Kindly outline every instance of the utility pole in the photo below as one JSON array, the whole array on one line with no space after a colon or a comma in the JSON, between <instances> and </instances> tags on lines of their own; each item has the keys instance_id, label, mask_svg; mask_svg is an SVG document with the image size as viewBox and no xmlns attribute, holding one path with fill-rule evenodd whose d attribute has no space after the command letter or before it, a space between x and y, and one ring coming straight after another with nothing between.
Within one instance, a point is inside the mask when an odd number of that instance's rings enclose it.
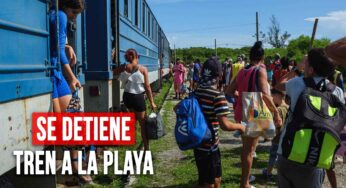
<instances>
[{"instance_id":1,"label":"utility pole","mask_svg":"<svg viewBox=\"0 0 346 188\"><path fill-rule=\"evenodd\" d=\"M256 41L259 41L259 29L258 16L258 12L256 12Z\"/></svg>"},{"instance_id":2,"label":"utility pole","mask_svg":"<svg viewBox=\"0 0 346 188\"><path fill-rule=\"evenodd\" d=\"M217 42L215 38L215 55L217 58Z\"/></svg>"},{"instance_id":3,"label":"utility pole","mask_svg":"<svg viewBox=\"0 0 346 188\"><path fill-rule=\"evenodd\" d=\"M313 30L311 38L310 44L309 48L310 46L309 50L310 49L312 48L315 37L316 32L319 19L317 18L316 17L314 24Z\"/></svg>"}]
</instances>

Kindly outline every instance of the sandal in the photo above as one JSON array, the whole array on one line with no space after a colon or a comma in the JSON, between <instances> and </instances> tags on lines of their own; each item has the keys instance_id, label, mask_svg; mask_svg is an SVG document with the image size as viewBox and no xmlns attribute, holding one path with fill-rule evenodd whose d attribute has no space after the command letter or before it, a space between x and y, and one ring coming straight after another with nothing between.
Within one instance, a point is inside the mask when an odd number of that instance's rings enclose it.
<instances>
[{"instance_id":1,"label":"sandal","mask_svg":"<svg viewBox=\"0 0 346 188\"><path fill-rule=\"evenodd\" d=\"M266 168L262 170L262 175L268 180L272 180L273 178L273 174L270 174Z\"/></svg>"},{"instance_id":2,"label":"sandal","mask_svg":"<svg viewBox=\"0 0 346 188\"><path fill-rule=\"evenodd\" d=\"M78 175L77 173L78 182L79 180L80 185L95 185L95 184L92 179L88 180L87 180L83 178L85 176L81 175Z\"/></svg>"},{"instance_id":3,"label":"sandal","mask_svg":"<svg viewBox=\"0 0 346 188\"><path fill-rule=\"evenodd\" d=\"M82 177L89 176L91 179L91 176L87 175L81 175L76 172L73 172L73 175L77 177L78 179L79 184L82 185L95 185L95 184L92 179L88 180ZM71 162L78 162L78 158L73 158L75 159L71 159Z\"/></svg>"}]
</instances>

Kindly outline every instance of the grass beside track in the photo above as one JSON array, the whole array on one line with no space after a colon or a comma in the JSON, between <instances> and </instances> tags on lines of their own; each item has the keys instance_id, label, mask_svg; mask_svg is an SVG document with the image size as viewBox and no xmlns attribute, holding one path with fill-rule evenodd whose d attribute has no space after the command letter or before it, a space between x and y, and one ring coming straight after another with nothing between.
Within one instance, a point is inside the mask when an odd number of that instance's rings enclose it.
<instances>
[{"instance_id":1,"label":"grass beside track","mask_svg":"<svg viewBox=\"0 0 346 188\"><path fill-rule=\"evenodd\" d=\"M109 170L108 174L104 175L103 172L103 159L99 160L98 161L99 174L93 176L93 180L96 185L88 186L85 187L92 188L120 188L125 186L127 180L127 176L125 175L122 176L118 175L114 175L113 170L113 168L109 168ZM125 151L130 150L138 150L142 145L142 141L140 131L140 127L137 122L136 127L136 144L132 146L107 147L104 148L104 150L117 151L119 152L119 161L120 169L123 169L122 164L123 166L124 162ZM163 82L163 84L162 88L159 93L155 93L154 99L156 106L157 104L158 109L161 109L166 97L172 85L172 81L171 80L167 80ZM150 112L150 104L148 100L146 100L147 112Z\"/></svg>"}]
</instances>

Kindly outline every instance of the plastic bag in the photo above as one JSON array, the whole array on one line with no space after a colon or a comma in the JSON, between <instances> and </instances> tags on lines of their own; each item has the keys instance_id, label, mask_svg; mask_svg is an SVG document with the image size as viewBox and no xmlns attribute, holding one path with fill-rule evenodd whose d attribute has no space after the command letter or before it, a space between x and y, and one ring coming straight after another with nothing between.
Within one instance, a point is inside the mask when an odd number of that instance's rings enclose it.
<instances>
[{"instance_id":1,"label":"plastic bag","mask_svg":"<svg viewBox=\"0 0 346 188\"><path fill-rule=\"evenodd\" d=\"M251 137L257 137L262 136L266 138L271 138L275 136L275 128L272 115L262 98L262 93L260 92L243 92L242 95L242 107L243 105L242 113L243 117L242 118L243 124L246 124L245 135Z\"/></svg>"},{"instance_id":2,"label":"plastic bag","mask_svg":"<svg viewBox=\"0 0 346 188\"><path fill-rule=\"evenodd\" d=\"M147 137L149 139L158 139L162 137L166 134L165 131L162 117L161 116L158 112L157 114L153 112L146 118L145 125Z\"/></svg>"}]
</instances>

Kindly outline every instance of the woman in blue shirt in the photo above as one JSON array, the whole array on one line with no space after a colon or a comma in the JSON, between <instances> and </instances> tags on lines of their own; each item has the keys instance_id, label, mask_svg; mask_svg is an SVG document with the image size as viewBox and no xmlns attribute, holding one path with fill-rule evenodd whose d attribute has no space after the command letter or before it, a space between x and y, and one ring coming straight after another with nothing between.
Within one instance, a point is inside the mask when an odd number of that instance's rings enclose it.
<instances>
[{"instance_id":1,"label":"woman in blue shirt","mask_svg":"<svg viewBox=\"0 0 346 188\"><path fill-rule=\"evenodd\" d=\"M59 62L62 70L54 70L52 78L53 82L53 91L52 95L53 105L53 112L64 112L67 108L71 99L71 90L75 91L76 87L81 87L80 83L74 74L71 69L70 64L75 64L76 60L75 54L71 46L66 45L67 37L67 25L69 20L75 20L78 14L80 14L84 9L84 0L59 0L58 5L59 9L57 13L55 7L50 12L50 16L49 20L50 26L50 42L51 46L50 50L51 54L51 61L53 66L58 66ZM75 174L78 168L78 154L76 150L72 149L71 151L72 167ZM84 184L93 184L92 179L90 175L78 175L79 183ZM63 75L62 72L63 70L70 83L68 84ZM57 42L59 45L59 54L57 47ZM60 63L58 60L58 54L60 58ZM59 28L57 33L57 24ZM57 15L58 13L58 24L57 21Z\"/></svg>"},{"instance_id":2,"label":"woman in blue shirt","mask_svg":"<svg viewBox=\"0 0 346 188\"><path fill-rule=\"evenodd\" d=\"M63 112L66 110L70 100L71 100L71 90L74 91L77 87L81 87L81 84L71 70L69 58L66 56L65 47L68 52L74 51L70 46L66 45L67 37L67 26L68 20L74 20L80 12L81 13L84 9L84 0L59 0L58 6L59 6L58 16L59 22L58 21L59 30L57 33L56 30L57 23L56 16L56 10L53 8L50 12L50 16L49 20L50 26L50 42L51 62L53 66L57 66L59 62L58 61L57 38L59 45L60 61L62 70L54 70L52 79L53 83L53 91L52 95L53 105L53 112ZM68 84L63 75L62 72L63 70L66 74L70 83ZM71 63L75 63L74 52L71 59ZM56 35L58 32L58 37Z\"/></svg>"}]
</instances>

